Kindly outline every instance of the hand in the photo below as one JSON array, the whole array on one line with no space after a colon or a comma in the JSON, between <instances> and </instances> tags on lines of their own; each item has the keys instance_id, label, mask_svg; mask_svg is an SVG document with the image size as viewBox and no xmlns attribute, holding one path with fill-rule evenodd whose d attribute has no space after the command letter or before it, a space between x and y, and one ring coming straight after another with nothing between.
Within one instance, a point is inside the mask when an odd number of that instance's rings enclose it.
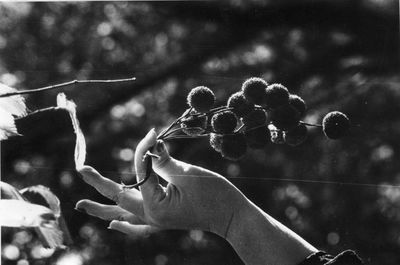
<instances>
[{"instance_id":1,"label":"hand","mask_svg":"<svg viewBox=\"0 0 400 265\"><path fill-rule=\"evenodd\" d=\"M246 197L234 186L222 176L214 172L171 158L163 142L156 139L156 132L152 129L138 145L135 154L135 169L138 182L145 177L146 163L142 158L149 149L160 158L152 158L152 166L154 171L146 182L140 187L140 191L136 189L124 189L123 186L103 177L93 168L86 166L79 171L85 181L94 187L103 195L115 201L118 205L104 205L88 200L78 201L76 208L89 214L110 221L110 228L129 234L140 235L146 234L163 229L198 229L213 232L225 238L227 237L231 223L249 203ZM159 184L158 178L155 173L167 181L166 188Z\"/></svg>"}]
</instances>

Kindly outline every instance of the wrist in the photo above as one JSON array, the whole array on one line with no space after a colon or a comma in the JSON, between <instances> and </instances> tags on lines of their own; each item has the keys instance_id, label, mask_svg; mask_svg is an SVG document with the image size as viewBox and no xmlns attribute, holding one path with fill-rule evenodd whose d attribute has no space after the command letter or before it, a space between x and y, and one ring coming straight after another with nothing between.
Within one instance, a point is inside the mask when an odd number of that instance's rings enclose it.
<instances>
[{"instance_id":1,"label":"wrist","mask_svg":"<svg viewBox=\"0 0 400 265\"><path fill-rule=\"evenodd\" d=\"M271 264L294 265L299 263L312 253L317 251L313 246L308 243L302 238L282 224L264 212L251 202L247 200L247 202L241 211L235 213L225 237L239 255L247 265L266 264Z\"/></svg>"}]
</instances>

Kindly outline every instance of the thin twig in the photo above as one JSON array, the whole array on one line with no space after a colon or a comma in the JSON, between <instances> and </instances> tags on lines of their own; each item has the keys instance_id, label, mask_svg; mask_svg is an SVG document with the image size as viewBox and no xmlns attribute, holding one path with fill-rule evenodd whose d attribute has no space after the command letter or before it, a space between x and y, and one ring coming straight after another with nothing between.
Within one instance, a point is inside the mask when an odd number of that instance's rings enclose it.
<instances>
[{"instance_id":1,"label":"thin twig","mask_svg":"<svg viewBox=\"0 0 400 265\"><path fill-rule=\"evenodd\" d=\"M89 83L93 84L102 83L113 83L130 82L136 80L135 76L132 78L123 79L105 80L75 80L59 84L44 87L35 89L28 90L24 90L6 93L0 95L0 99L2 97L8 97L18 95L28 94L35 93L43 92L49 90L55 89L72 85L79 84L84 84Z\"/></svg>"},{"instance_id":2,"label":"thin twig","mask_svg":"<svg viewBox=\"0 0 400 265\"><path fill-rule=\"evenodd\" d=\"M162 140L168 141L170 140L181 139L193 139L198 138L207 137L210 135L208 134L203 134L199 135L180 135L170 136Z\"/></svg>"},{"instance_id":3,"label":"thin twig","mask_svg":"<svg viewBox=\"0 0 400 265\"><path fill-rule=\"evenodd\" d=\"M307 126L320 127L324 127L322 125L318 124L314 124L308 123L301 121L300 122L300 123L305 125Z\"/></svg>"},{"instance_id":4,"label":"thin twig","mask_svg":"<svg viewBox=\"0 0 400 265\"><path fill-rule=\"evenodd\" d=\"M44 112L51 111L64 110L63 108L57 107L46 107L48 108L39 109L35 111L29 113L25 115L20 117L16 117L15 120L18 120L26 118L31 116L34 115Z\"/></svg>"},{"instance_id":5,"label":"thin twig","mask_svg":"<svg viewBox=\"0 0 400 265\"><path fill-rule=\"evenodd\" d=\"M192 107L188 109L180 116L180 117L173 122L164 130L157 136L157 139L162 139L167 134L168 134L171 129L181 121L181 120L189 115L193 108Z\"/></svg>"}]
</instances>

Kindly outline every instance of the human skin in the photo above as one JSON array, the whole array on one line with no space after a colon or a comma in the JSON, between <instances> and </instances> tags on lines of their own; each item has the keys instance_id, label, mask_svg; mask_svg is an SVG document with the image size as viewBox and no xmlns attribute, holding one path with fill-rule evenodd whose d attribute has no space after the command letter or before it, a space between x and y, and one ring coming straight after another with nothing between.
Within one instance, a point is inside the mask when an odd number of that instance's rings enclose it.
<instances>
[{"instance_id":1,"label":"human skin","mask_svg":"<svg viewBox=\"0 0 400 265\"><path fill-rule=\"evenodd\" d=\"M212 232L227 240L247 265L295 265L299 263L311 254L318 250L298 235L262 210L249 200L246 196L224 177L212 171L177 160L170 156L163 142L157 140L155 131L151 130L137 146L135 154L135 170L138 182L146 176L146 160L142 158L149 149L160 157L152 159L152 168L156 174L152 173L149 179L139 189L126 189L121 185L101 176L95 169L85 166L79 172L87 183L94 187L105 196L115 201L118 205L104 205L88 200L82 200L78 202L76 208L94 216L111 221L109 228L133 235L142 235L165 229L197 229ZM165 186L160 185L158 176L164 179L169 183Z\"/></svg>"}]
</instances>

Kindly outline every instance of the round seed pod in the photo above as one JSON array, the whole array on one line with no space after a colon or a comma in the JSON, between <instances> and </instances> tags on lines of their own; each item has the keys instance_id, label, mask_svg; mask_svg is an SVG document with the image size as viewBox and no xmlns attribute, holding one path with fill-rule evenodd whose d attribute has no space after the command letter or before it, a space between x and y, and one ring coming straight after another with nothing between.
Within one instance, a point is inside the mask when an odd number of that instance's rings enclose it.
<instances>
[{"instance_id":1,"label":"round seed pod","mask_svg":"<svg viewBox=\"0 0 400 265\"><path fill-rule=\"evenodd\" d=\"M297 95L291 94L289 97L289 104L292 106L299 112L300 116L304 115L304 114L306 110L306 104L304 100L300 97Z\"/></svg>"},{"instance_id":2,"label":"round seed pod","mask_svg":"<svg viewBox=\"0 0 400 265\"><path fill-rule=\"evenodd\" d=\"M243 83L242 88L243 93L246 99L250 102L259 105L263 105L265 104L266 94L266 88L268 87L268 83L264 80L261 78L253 77L248 79Z\"/></svg>"},{"instance_id":3,"label":"round seed pod","mask_svg":"<svg viewBox=\"0 0 400 265\"><path fill-rule=\"evenodd\" d=\"M259 127L250 129L245 131L245 136L247 144L250 148L260 149L265 147L266 145L270 140L270 134L269 130L266 125Z\"/></svg>"},{"instance_id":4,"label":"round seed pod","mask_svg":"<svg viewBox=\"0 0 400 265\"><path fill-rule=\"evenodd\" d=\"M194 88L189 92L189 93L187 97L187 102L190 107L194 108L196 112L200 112L201 113L209 111L215 102L215 96L212 90L204 86L199 86Z\"/></svg>"},{"instance_id":5,"label":"round seed pod","mask_svg":"<svg viewBox=\"0 0 400 265\"><path fill-rule=\"evenodd\" d=\"M266 96L265 101L268 108L274 109L284 105L288 104L289 97L289 93L287 88L284 86L280 84L272 84L267 87L266 92Z\"/></svg>"},{"instance_id":6,"label":"round seed pod","mask_svg":"<svg viewBox=\"0 0 400 265\"><path fill-rule=\"evenodd\" d=\"M243 92L239 91L231 95L229 99L228 100L227 107L232 108L233 108L233 112L239 117L244 117L254 109L254 104L248 101L244 96Z\"/></svg>"},{"instance_id":7,"label":"round seed pod","mask_svg":"<svg viewBox=\"0 0 400 265\"><path fill-rule=\"evenodd\" d=\"M231 160L236 161L242 158L245 154L247 150L247 145L246 140L244 134L240 133L236 133L238 134L232 134L224 135L222 136L221 153L224 158Z\"/></svg>"},{"instance_id":8,"label":"round seed pod","mask_svg":"<svg viewBox=\"0 0 400 265\"><path fill-rule=\"evenodd\" d=\"M180 125L184 133L191 136L196 136L200 135L204 133L207 127L207 120L208 120L207 116L203 115L204 116L189 116L185 118L182 120Z\"/></svg>"},{"instance_id":9,"label":"round seed pod","mask_svg":"<svg viewBox=\"0 0 400 265\"><path fill-rule=\"evenodd\" d=\"M267 116L266 112L262 109L254 109L244 117L242 119L243 123L245 124L247 128L251 128L259 126L264 125L267 123Z\"/></svg>"},{"instance_id":10,"label":"round seed pod","mask_svg":"<svg viewBox=\"0 0 400 265\"><path fill-rule=\"evenodd\" d=\"M346 115L341 112L337 111L333 111L333 112L328 113L323 119L322 125L324 134L330 139L338 139L344 136L349 132L350 126L350 121Z\"/></svg>"},{"instance_id":11,"label":"round seed pod","mask_svg":"<svg viewBox=\"0 0 400 265\"><path fill-rule=\"evenodd\" d=\"M275 109L271 112L271 120L272 122L278 129L286 131L291 129L298 125L300 120L300 115L298 111L292 106L288 104L283 106L282 106Z\"/></svg>"},{"instance_id":12,"label":"round seed pod","mask_svg":"<svg viewBox=\"0 0 400 265\"><path fill-rule=\"evenodd\" d=\"M231 111L227 110L227 111L220 112L213 115L211 121L211 125L214 131L221 134L225 134L232 133L236 127L237 125L238 120L236 115Z\"/></svg>"},{"instance_id":13,"label":"round seed pod","mask_svg":"<svg viewBox=\"0 0 400 265\"><path fill-rule=\"evenodd\" d=\"M221 152L222 138L223 138L222 135L214 133L210 133L210 140L209 138L210 145L215 151L220 152Z\"/></svg>"},{"instance_id":14,"label":"round seed pod","mask_svg":"<svg viewBox=\"0 0 400 265\"><path fill-rule=\"evenodd\" d=\"M287 144L291 146L295 146L299 145L304 142L307 138L307 130L308 132L306 125L302 124L299 124L299 125L289 131L284 132L284 139Z\"/></svg>"}]
</instances>

